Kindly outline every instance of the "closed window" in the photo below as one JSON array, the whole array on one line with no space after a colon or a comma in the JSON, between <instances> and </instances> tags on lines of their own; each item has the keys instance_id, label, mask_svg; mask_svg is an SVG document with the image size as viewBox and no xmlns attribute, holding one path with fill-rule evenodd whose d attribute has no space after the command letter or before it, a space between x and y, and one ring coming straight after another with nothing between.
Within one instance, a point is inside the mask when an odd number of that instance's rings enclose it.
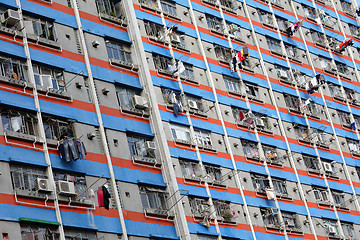
<instances>
[{"instance_id":1,"label":"closed window","mask_svg":"<svg viewBox=\"0 0 360 240\"><path fill-rule=\"evenodd\" d=\"M177 141L179 140L186 143L191 143L190 132L189 133L189 128L184 126L171 124L170 127L173 139Z\"/></svg>"},{"instance_id":2,"label":"closed window","mask_svg":"<svg viewBox=\"0 0 360 240\"><path fill-rule=\"evenodd\" d=\"M106 47L109 59L116 59L120 61L123 61L128 63L132 63L131 54L130 50L129 52L129 47L119 43L108 41L106 41Z\"/></svg>"},{"instance_id":3,"label":"closed window","mask_svg":"<svg viewBox=\"0 0 360 240\"><path fill-rule=\"evenodd\" d=\"M222 181L222 176L220 167L204 164L205 169L207 176L206 176L208 181Z\"/></svg>"},{"instance_id":4,"label":"closed window","mask_svg":"<svg viewBox=\"0 0 360 240\"><path fill-rule=\"evenodd\" d=\"M211 147L212 143L211 140L211 136L210 132L203 131L199 130L196 130L194 131L195 135L195 140L198 146L203 147Z\"/></svg>"},{"instance_id":5,"label":"closed window","mask_svg":"<svg viewBox=\"0 0 360 240\"><path fill-rule=\"evenodd\" d=\"M187 78L194 79L194 77L193 66L189 64L185 63L183 63L185 69L181 74L181 76L183 76Z\"/></svg>"},{"instance_id":6,"label":"closed window","mask_svg":"<svg viewBox=\"0 0 360 240\"><path fill-rule=\"evenodd\" d=\"M163 12L170 15L175 16L177 15L176 10L176 4L177 3L168 1L162 0L160 1Z\"/></svg>"},{"instance_id":7,"label":"closed window","mask_svg":"<svg viewBox=\"0 0 360 240\"><path fill-rule=\"evenodd\" d=\"M350 75L350 71L347 65L339 62L335 61L335 63L337 67L337 69L339 73L344 75L346 76Z\"/></svg>"},{"instance_id":8,"label":"closed window","mask_svg":"<svg viewBox=\"0 0 360 240\"><path fill-rule=\"evenodd\" d=\"M283 220L287 229L292 229L290 230L299 229L300 227L300 226L297 219L297 215L294 213L282 211L281 213L282 213Z\"/></svg>"},{"instance_id":9,"label":"closed window","mask_svg":"<svg viewBox=\"0 0 360 240\"><path fill-rule=\"evenodd\" d=\"M231 58L231 53L230 49L220 46L215 46L215 52L216 56L219 61L228 62L230 62Z\"/></svg>"},{"instance_id":10,"label":"closed window","mask_svg":"<svg viewBox=\"0 0 360 240\"><path fill-rule=\"evenodd\" d=\"M343 232L345 236L353 239L356 239L354 228L352 223L342 222L341 224Z\"/></svg>"},{"instance_id":11,"label":"closed window","mask_svg":"<svg viewBox=\"0 0 360 240\"><path fill-rule=\"evenodd\" d=\"M288 195L287 189L286 186L286 181L279 179L272 178L272 182L274 187L275 192L283 196L286 195L284 196Z\"/></svg>"},{"instance_id":12,"label":"closed window","mask_svg":"<svg viewBox=\"0 0 360 240\"><path fill-rule=\"evenodd\" d=\"M323 223L324 227L328 235L328 236L332 236L334 237L339 235L339 231L338 229L337 222L333 220L325 219L324 218Z\"/></svg>"},{"instance_id":13,"label":"closed window","mask_svg":"<svg viewBox=\"0 0 360 240\"><path fill-rule=\"evenodd\" d=\"M271 14L260 10L258 12L260 20L263 24L273 25L273 19Z\"/></svg>"},{"instance_id":14,"label":"closed window","mask_svg":"<svg viewBox=\"0 0 360 240\"><path fill-rule=\"evenodd\" d=\"M269 49L276 52L281 54L282 52L281 48L280 41L272 38L266 38L268 45Z\"/></svg>"},{"instance_id":15,"label":"closed window","mask_svg":"<svg viewBox=\"0 0 360 240\"><path fill-rule=\"evenodd\" d=\"M348 147L351 153L354 154L360 154L360 150L359 143L358 141L350 140L352 139L347 139Z\"/></svg>"},{"instance_id":16,"label":"closed window","mask_svg":"<svg viewBox=\"0 0 360 240\"><path fill-rule=\"evenodd\" d=\"M140 188L139 186L140 195L142 204L144 208L156 209L167 210L167 206L166 202L167 198L167 192L162 189L153 188L149 187L141 186Z\"/></svg>"},{"instance_id":17,"label":"closed window","mask_svg":"<svg viewBox=\"0 0 360 240\"><path fill-rule=\"evenodd\" d=\"M335 204L340 207L345 208L346 208L346 205L344 193L339 192L335 192L333 191L332 193L334 201Z\"/></svg>"},{"instance_id":18,"label":"closed window","mask_svg":"<svg viewBox=\"0 0 360 240\"><path fill-rule=\"evenodd\" d=\"M303 8L305 16L305 17L313 19L315 19L317 15L316 10L314 8L304 5L303 4Z\"/></svg>"},{"instance_id":19,"label":"closed window","mask_svg":"<svg viewBox=\"0 0 360 240\"><path fill-rule=\"evenodd\" d=\"M144 5L153 9L157 9L158 7L156 0L140 0L140 2L139 0L140 4Z\"/></svg>"},{"instance_id":20,"label":"closed window","mask_svg":"<svg viewBox=\"0 0 360 240\"><path fill-rule=\"evenodd\" d=\"M321 45L325 45L325 38L324 34L321 33L316 31L311 31L312 40L316 43L320 44Z\"/></svg>"},{"instance_id":21,"label":"closed window","mask_svg":"<svg viewBox=\"0 0 360 240\"><path fill-rule=\"evenodd\" d=\"M341 87L337 85L331 84L329 84L329 89L332 97L333 96L334 98L338 98L340 99L344 98L344 96L341 90Z\"/></svg>"},{"instance_id":22,"label":"closed window","mask_svg":"<svg viewBox=\"0 0 360 240\"><path fill-rule=\"evenodd\" d=\"M226 89L230 92L239 93L243 92L242 91L241 89L241 85L242 85L240 81L236 79L227 77L224 76L224 81Z\"/></svg>"}]
</instances>

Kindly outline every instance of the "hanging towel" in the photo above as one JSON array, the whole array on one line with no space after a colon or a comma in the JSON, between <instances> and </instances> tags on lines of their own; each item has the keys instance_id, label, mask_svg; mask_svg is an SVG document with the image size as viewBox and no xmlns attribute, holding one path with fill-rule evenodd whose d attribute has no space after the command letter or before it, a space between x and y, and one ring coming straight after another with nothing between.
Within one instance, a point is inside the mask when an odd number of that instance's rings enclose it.
<instances>
[{"instance_id":1,"label":"hanging towel","mask_svg":"<svg viewBox=\"0 0 360 240\"><path fill-rule=\"evenodd\" d=\"M104 207L104 199L103 192L102 190L98 190L97 192L97 196L98 202L99 207Z\"/></svg>"},{"instance_id":2,"label":"hanging towel","mask_svg":"<svg viewBox=\"0 0 360 240\"><path fill-rule=\"evenodd\" d=\"M102 189L103 194L104 206L106 210L109 210L109 207L111 195L110 194L105 186L103 186Z\"/></svg>"},{"instance_id":3,"label":"hanging towel","mask_svg":"<svg viewBox=\"0 0 360 240\"><path fill-rule=\"evenodd\" d=\"M239 116L240 121L242 121L245 117L244 113L240 111Z\"/></svg>"}]
</instances>

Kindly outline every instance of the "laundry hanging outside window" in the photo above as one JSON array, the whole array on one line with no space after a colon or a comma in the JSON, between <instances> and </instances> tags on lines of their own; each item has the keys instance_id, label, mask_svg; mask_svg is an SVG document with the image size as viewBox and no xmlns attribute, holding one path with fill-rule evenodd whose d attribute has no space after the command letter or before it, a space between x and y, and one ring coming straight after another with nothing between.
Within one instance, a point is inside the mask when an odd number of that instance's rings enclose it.
<instances>
[{"instance_id":1,"label":"laundry hanging outside window","mask_svg":"<svg viewBox=\"0 0 360 240\"><path fill-rule=\"evenodd\" d=\"M325 82L325 77L323 75L319 74L318 74L313 78L312 78L307 82L305 87L309 94L311 94L318 90L318 88L324 84Z\"/></svg>"},{"instance_id":2,"label":"laundry hanging outside window","mask_svg":"<svg viewBox=\"0 0 360 240\"><path fill-rule=\"evenodd\" d=\"M111 196L106 186L102 186L100 191L99 189L97 192L98 205L99 207L103 207L107 210L109 210L110 200Z\"/></svg>"},{"instance_id":3,"label":"laundry hanging outside window","mask_svg":"<svg viewBox=\"0 0 360 240\"><path fill-rule=\"evenodd\" d=\"M288 37L290 37L294 35L302 25L302 19L297 20L291 27L290 27L286 30Z\"/></svg>"},{"instance_id":4,"label":"laundry hanging outside window","mask_svg":"<svg viewBox=\"0 0 360 240\"><path fill-rule=\"evenodd\" d=\"M345 49L346 47L354 45L353 44L353 40L350 36L349 38L347 38L341 43L336 47L336 51L339 51L341 54Z\"/></svg>"},{"instance_id":5,"label":"laundry hanging outside window","mask_svg":"<svg viewBox=\"0 0 360 240\"><path fill-rule=\"evenodd\" d=\"M249 56L248 48L247 47L243 47L237 54L234 52L231 60L230 63L231 72L234 72L238 70L238 69L242 69L242 66Z\"/></svg>"},{"instance_id":6,"label":"laundry hanging outside window","mask_svg":"<svg viewBox=\"0 0 360 240\"><path fill-rule=\"evenodd\" d=\"M84 144L80 139L80 138L69 137L69 133L68 133L67 129L64 129L59 139L60 143L59 147L60 157L67 162L70 162L71 160L75 161L79 159L81 159L85 160L86 158L87 152Z\"/></svg>"}]
</instances>

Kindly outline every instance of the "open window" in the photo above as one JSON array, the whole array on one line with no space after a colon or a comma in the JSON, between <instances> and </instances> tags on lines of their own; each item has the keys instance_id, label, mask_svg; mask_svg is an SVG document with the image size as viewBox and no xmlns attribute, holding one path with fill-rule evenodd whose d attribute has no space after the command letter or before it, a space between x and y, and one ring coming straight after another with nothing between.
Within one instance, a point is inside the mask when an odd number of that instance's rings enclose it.
<instances>
[{"instance_id":1,"label":"open window","mask_svg":"<svg viewBox=\"0 0 360 240\"><path fill-rule=\"evenodd\" d=\"M191 211L194 217L201 218L207 217L208 219L210 212L210 206L207 199L200 198L194 197L189 197L189 202L191 209Z\"/></svg>"},{"instance_id":2,"label":"open window","mask_svg":"<svg viewBox=\"0 0 360 240\"><path fill-rule=\"evenodd\" d=\"M338 85L332 84L327 85L329 86L330 93L333 98L340 101L345 101L345 97L342 91L340 86Z\"/></svg>"},{"instance_id":3,"label":"open window","mask_svg":"<svg viewBox=\"0 0 360 240\"><path fill-rule=\"evenodd\" d=\"M247 159L259 161L261 160L259 155L259 151L257 143L255 142L248 141L242 140L241 142L244 154Z\"/></svg>"},{"instance_id":4,"label":"open window","mask_svg":"<svg viewBox=\"0 0 360 240\"><path fill-rule=\"evenodd\" d=\"M230 35L230 37L235 39L236 40L244 42L242 41L244 41L240 26L234 23L231 23L227 22L228 31Z\"/></svg>"},{"instance_id":5,"label":"open window","mask_svg":"<svg viewBox=\"0 0 360 240\"><path fill-rule=\"evenodd\" d=\"M268 37L266 38L268 46L268 47L270 51L271 52L276 54L279 55L283 56L282 47L281 49L280 41L276 39Z\"/></svg>"},{"instance_id":6,"label":"open window","mask_svg":"<svg viewBox=\"0 0 360 240\"><path fill-rule=\"evenodd\" d=\"M14 58L10 58L0 57L0 81L5 82L16 85L25 86L26 83L27 85L27 67L25 61L22 61Z\"/></svg>"},{"instance_id":7,"label":"open window","mask_svg":"<svg viewBox=\"0 0 360 240\"><path fill-rule=\"evenodd\" d=\"M43 124L44 126L45 134L48 144L52 144L57 145L59 140L62 140L68 137L73 138L71 137L75 137L74 127L73 126L73 121L67 120L63 120L49 116L43 116Z\"/></svg>"},{"instance_id":8,"label":"open window","mask_svg":"<svg viewBox=\"0 0 360 240\"><path fill-rule=\"evenodd\" d=\"M231 54L231 50L222 46L218 45L217 44L214 48L215 50L215 54L218 60L223 63L229 63L231 60L232 59Z\"/></svg>"},{"instance_id":9,"label":"open window","mask_svg":"<svg viewBox=\"0 0 360 240\"><path fill-rule=\"evenodd\" d=\"M36 64L32 64L36 86L38 91L43 92L44 92L57 96L62 96L70 99L70 95L66 93L66 85L62 70L55 69Z\"/></svg>"},{"instance_id":10,"label":"open window","mask_svg":"<svg viewBox=\"0 0 360 240\"><path fill-rule=\"evenodd\" d=\"M222 19L211 15L206 15L207 25L208 23L208 28L212 31L217 33L224 34L224 27Z\"/></svg>"},{"instance_id":11,"label":"open window","mask_svg":"<svg viewBox=\"0 0 360 240\"><path fill-rule=\"evenodd\" d=\"M306 5L302 5L304 13L306 18L310 20L315 21L316 15L317 17L316 9L312 7Z\"/></svg>"},{"instance_id":12,"label":"open window","mask_svg":"<svg viewBox=\"0 0 360 240\"><path fill-rule=\"evenodd\" d=\"M155 156L156 147L156 143L148 139L139 136L131 135L127 136L128 146L129 144L130 153L134 162L137 163L145 164L149 165L158 166L162 164L156 160L156 154Z\"/></svg>"},{"instance_id":13,"label":"open window","mask_svg":"<svg viewBox=\"0 0 360 240\"><path fill-rule=\"evenodd\" d=\"M173 213L168 209L168 194L166 190L165 189L147 186L139 186L139 191L141 199L142 204L146 215L147 215L170 218L174 217Z\"/></svg>"},{"instance_id":14,"label":"open window","mask_svg":"<svg viewBox=\"0 0 360 240\"><path fill-rule=\"evenodd\" d=\"M308 172L320 174L320 171L319 160L315 157L307 155L303 155L302 158L306 167Z\"/></svg>"},{"instance_id":15,"label":"open window","mask_svg":"<svg viewBox=\"0 0 360 240\"><path fill-rule=\"evenodd\" d=\"M286 181L282 179L274 178L272 176L272 181L276 195L281 198L288 198L288 194Z\"/></svg>"},{"instance_id":16,"label":"open window","mask_svg":"<svg viewBox=\"0 0 360 240\"><path fill-rule=\"evenodd\" d=\"M141 6L141 7L148 8L152 10L156 10L154 11L158 10L159 11L158 5L156 0L139 0L139 2Z\"/></svg>"},{"instance_id":17,"label":"open window","mask_svg":"<svg viewBox=\"0 0 360 240\"><path fill-rule=\"evenodd\" d=\"M122 112L134 114L139 115L146 117L150 116L149 115L148 106L148 100L145 98L141 96L141 91L139 90L132 89L119 86L116 86L116 92L120 107L120 108Z\"/></svg>"},{"instance_id":18,"label":"open window","mask_svg":"<svg viewBox=\"0 0 360 240\"><path fill-rule=\"evenodd\" d=\"M323 25L324 25L329 28L333 29L334 27L337 23L336 19L332 17L326 13L325 12L323 9L318 9L318 14L320 15L318 15Z\"/></svg>"},{"instance_id":19,"label":"open window","mask_svg":"<svg viewBox=\"0 0 360 240\"><path fill-rule=\"evenodd\" d=\"M206 104L204 100L203 99L196 96L191 95L187 94L186 96L185 94L185 101L186 101L185 105L187 108L189 112L189 113L194 114L205 117L207 116L206 113Z\"/></svg>"},{"instance_id":20,"label":"open window","mask_svg":"<svg viewBox=\"0 0 360 240\"><path fill-rule=\"evenodd\" d=\"M359 105L360 105L360 97L359 93L355 90L347 88L344 88L345 94L347 98L350 103L350 104Z\"/></svg>"},{"instance_id":21,"label":"open window","mask_svg":"<svg viewBox=\"0 0 360 240\"><path fill-rule=\"evenodd\" d=\"M54 221L54 224L49 224L29 223L21 223L20 228L21 226L21 234L22 240L39 240L43 239L50 240L60 240L60 235L58 231L58 226L57 226Z\"/></svg>"},{"instance_id":22,"label":"open window","mask_svg":"<svg viewBox=\"0 0 360 240\"><path fill-rule=\"evenodd\" d=\"M326 188L321 188L315 187L317 188L313 188L312 192L313 191L316 202L321 205L327 205L327 206L331 205L329 194Z\"/></svg>"},{"instance_id":23,"label":"open window","mask_svg":"<svg viewBox=\"0 0 360 240\"><path fill-rule=\"evenodd\" d=\"M179 160L180 165L184 179L192 181L201 181L203 177L204 177L200 166L198 162L195 162L183 160Z\"/></svg>"},{"instance_id":24,"label":"open window","mask_svg":"<svg viewBox=\"0 0 360 240\"><path fill-rule=\"evenodd\" d=\"M340 238L339 232L337 224L337 222L333 220L327 219L323 219L323 225L325 229L328 236L328 237L333 238Z\"/></svg>"},{"instance_id":25,"label":"open window","mask_svg":"<svg viewBox=\"0 0 360 240\"><path fill-rule=\"evenodd\" d=\"M145 29L147 36L152 40L156 41L160 41L164 42L165 40L164 33L165 35L163 26L160 25L149 21L144 21Z\"/></svg>"},{"instance_id":26,"label":"open window","mask_svg":"<svg viewBox=\"0 0 360 240\"><path fill-rule=\"evenodd\" d=\"M260 93L259 92L259 88L258 86L247 83L245 83L245 92L248 98L253 99L251 100L261 101Z\"/></svg>"},{"instance_id":27,"label":"open window","mask_svg":"<svg viewBox=\"0 0 360 240\"><path fill-rule=\"evenodd\" d=\"M156 70L160 73L168 75L173 76L174 72L171 68L172 65L174 64L172 59L161 55L155 54L153 54L153 59L155 67Z\"/></svg>"},{"instance_id":28,"label":"open window","mask_svg":"<svg viewBox=\"0 0 360 240\"><path fill-rule=\"evenodd\" d=\"M44 168L37 168L28 166L14 165L10 165L10 171L12 182L13 188L17 195L28 197L41 197L45 198L46 194L52 194L53 190L52 186L46 175Z\"/></svg>"},{"instance_id":29,"label":"open window","mask_svg":"<svg viewBox=\"0 0 360 240\"><path fill-rule=\"evenodd\" d=\"M271 146L265 145L263 145L263 149L267 163L273 165L282 166L284 162L284 157L279 155L276 148Z\"/></svg>"},{"instance_id":30,"label":"open window","mask_svg":"<svg viewBox=\"0 0 360 240\"><path fill-rule=\"evenodd\" d=\"M260 10L258 10L258 12L259 18L262 24L269 27L274 28L274 24L272 15L271 13Z\"/></svg>"},{"instance_id":31,"label":"open window","mask_svg":"<svg viewBox=\"0 0 360 240\"><path fill-rule=\"evenodd\" d=\"M283 211L281 212L283 219L283 220L285 224L286 230L292 232L302 232L301 227L301 223L300 225L299 220L297 214L295 213Z\"/></svg>"},{"instance_id":32,"label":"open window","mask_svg":"<svg viewBox=\"0 0 360 240\"><path fill-rule=\"evenodd\" d=\"M176 2L164 0L160 0L161 5L164 15L171 17L178 18L177 16L176 7Z\"/></svg>"},{"instance_id":33,"label":"open window","mask_svg":"<svg viewBox=\"0 0 360 240\"><path fill-rule=\"evenodd\" d=\"M118 24L127 26L126 25L126 20L124 10L121 4L121 0L96 0L96 4L99 15L101 19L112 22Z\"/></svg>"},{"instance_id":34,"label":"open window","mask_svg":"<svg viewBox=\"0 0 360 240\"><path fill-rule=\"evenodd\" d=\"M337 109L337 114L339 118L339 121L343 127L351 128L351 124L352 122L350 118L350 114L349 113L338 110Z\"/></svg>"},{"instance_id":35,"label":"open window","mask_svg":"<svg viewBox=\"0 0 360 240\"><path fill-rule=\"evenodd\" d=\"M213 150L213 148L211 138L211 133L207 131L200 130L196 130L195 128L194 132L195 136L195 141L198 147L201 148L208 150Z\"/></svg>"},{"instance_id":36,"label":"open window","mask_svg":"<svg viewBox=\"0 0 360 240\"><path fill-rule=\"evenodd\" d=\"M256 193L261 194L266 194L266 189L270 189L270 185L269 180L267 176L254 174L252 175L251 175L253 186Z\"/></svg>"},{"instance_id":37,"label":"open window","mask_svg":"<svg viewBox=\"0 0 360 240\"><path fill-rule=\"evenodd\" d=\"M299 125L295 125L297 126L294 126L296 136L298 140L302 142L309 143L311 142L311 134L307 126Z\"/></svg>"},{"instance_id":38,"label":"open window","mask_svg":"<svg viewBox=\"0 0 360 240\"><path fill-rule=\"evenodd\" d=\"M312 30L310 31L313 42L317 45L321 46L325 48L326 46L326 39L324 34L317 31Z\"/></svg>"},{"instance_id":39,"label":"open window","mask_svg":"<svg viewBox=\"0 0 360 240\"><path fill-rule=\"evenodd\" d=\"M285 49L288 57L294 61L301 62L302 62L302 55L304 54L303 50L301 50L298 48L294 46L289 44L285 44Z\"/></svg>"},{"instance_id":40,"label":"open window","mask_svg":"<svg viewBox=\"0 0 360 240\"><path fill-rule=\"evenodd\" d=\"M212 165L208 164L204 164L204 166L206 173L206 180L209 184L213 185L224 186L223 181L221 169L219 166Z\"/></svg>"},{"instance_id":41,"label":"open window","mask_svg":"<svg viewBox=\"0 0 360 240\"><path fill-rule=\"evenodd\" d=\"M293 111L299 113L301 112L300 106L300 102L299 98L291 95L286 95L284 96L285 102L285 103L287 107L290 111Z\"/></svg>"},{"instance_id":42,"label":"open window","mask_svg":"<svg viewBox=\"0 0 360 240\"><path fill-rule=\"evenodd\" d=\"M352 36L358 39L360 39L360 29L359 27L352 24L348 23L349 30L351 35Z\"/></svg>"},{"instance_id":43,"label":"open window","mask_svg":"<svg viewBox=\"0 0 360 240\"><path fill-rule=\"evenodd\" d=\"M281 31L285 33L286 33L287 29L290 27L291 27L292 24L287 20L283 18L276 16L276 20L280 30Z\"/></svg>"},{"instance_id":44,"label":"open window","mask_svg":"<svg viewBox=\"0 0 360 240\"><path fill-rule=\"evenodd\" d=\"M345 193L342 192L332 191L332 195L334 200L334 205L335 203L336 207L347 210L348 209L347 204L345 200Z\"/></svg>"},{"instance_id":45,"label":"open window","mask_svg":"<svg viewBox=\"0 0 360 240\"><path fill-rule=\"evenodd\" d=\"M37 120L35 114L9 109L3 108L5 109L1 109L1 118L2 122L3 130L7 138L16 138L21 139L29 141L35 141L38 134L37 131Z\"/></svg>"},{"instance_id":46,"label":"open window","mask_svg":"<svg viewBox=\"0 0 360 240\"><path fill-rule=\"evenodd\" d=\"M273 208L261 208L260 211L266 228L275 229L280 229L281 225L278 216L278 210Z\"/></svg>"},{"instance_id":47,"label":"open window","mask_svg":"<svg viewBox=\"0 0 360 240\"><path fill-rule=\"evenodd\" d=\"M275 65L275 68L277 76L280 81L288 83L292 83L291 74L289 69L279 65Z\"/></svg>"},{"instance_id":48,"label":"open window","mask_svg":"<svg viewBox=\"0 0 360 240\"><path fill-rule=\"evenodd\" d=\"M214 207L216 211L217 217L218 215L218 220L226 222L235 222L235 218L233 210L232 210L230 202L223 201L219 200L215 200L214 203Z\"/></svg>"},{"instance_id":49,"label":"open window","mask_svg":"<svg viewBox=\"0 0 360 240\"><path fill-rule=\"evenodd\" d=\"M30 41L34 42L51 47L59 49L61 48L60 45L57 41L58 40L56 34L54 23L50 21L42 19L36 19L38 18L28 16L24 16L24 27L26 28L27 36Z\"/></svg>"}]
</instances>

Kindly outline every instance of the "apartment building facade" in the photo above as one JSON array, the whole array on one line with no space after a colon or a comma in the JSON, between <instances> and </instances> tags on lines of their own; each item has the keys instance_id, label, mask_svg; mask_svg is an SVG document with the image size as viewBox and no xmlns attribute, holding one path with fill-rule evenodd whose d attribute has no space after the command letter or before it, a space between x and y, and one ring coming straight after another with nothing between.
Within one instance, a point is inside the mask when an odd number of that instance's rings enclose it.
<instances>
[{"instance_id":1,"label":"apartment building facade","mask_svg":"<svg viewBox=\"0 0 360 240\"><path fill-rule=\"evenodd\" d=\"M355 1L345 0L177 0L0 0L0 140L0 238L19 240L86 240L197 239L201 240L224 239L360 239L360 135L360 30ZM297 20L302 20L300 28L292 34L289 30ZM339 46L350 36L353 42L339 51Z\"/></svg>"}]
</instances>

